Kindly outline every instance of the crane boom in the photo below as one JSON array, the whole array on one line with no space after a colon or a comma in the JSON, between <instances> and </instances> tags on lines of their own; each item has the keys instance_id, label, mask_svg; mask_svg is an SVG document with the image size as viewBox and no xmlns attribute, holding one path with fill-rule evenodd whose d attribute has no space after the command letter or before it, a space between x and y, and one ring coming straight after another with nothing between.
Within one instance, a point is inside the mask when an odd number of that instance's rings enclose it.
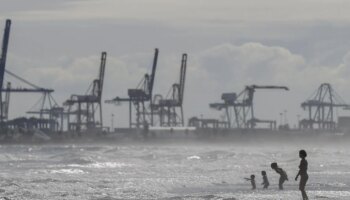
<instances>
[{"instance_id":1,"label":"crane boom","mask_svg":"<svg viewBox=\"0 0 350 200\"><path fill-rule=\"evenodd\" d=\"M104 82L104 78L106 62L107 54L106 52L102 52L101 55L101 60L99 72L99 75L97 80L94 80L94 86L93 90L92 95L97 95L98 100L100 103L102 96L103 86Z\"/></svg>"},{"instance_id":2,"label":"crane boom","mask_svg":"<svg viewBox=\"0 0 350 200\"><path fill-rule=\"evenodd\" d=\"M2 49L0 60L0 91L3 89L4 76L6 64L6 60L8 47L9 39L10 36L11 20L7 19L6 21L5 28L3 36ZM0 94L0 112L1 114L0 118L1 122L3 122L3 117L4 109L2 101L2 96L1 91ZM2 127L2 123L1 124Z\"/></svg>"},{"instance_id":3,"label":"crane boom","mask_svg":"<svg viewBox=\"0 0 350 200\"><path fill-rule=\"evenodd\" d=\"M148 89L149 91L148 96L149 94L149 99L153 98L152 97L152 94L154 82L156 70L158 58L158 48L156 48L155 51L153 63L152 69L151 76L148 87L149 87Z\"/></svg>"},{"instance_id":4,"label":"crane boom","mask_svg":"<svg viewBox=\"0 0 350 200\"><path fill-rule=\"evenodd\" d=\"M3 82L5 70L6 63L6 59L8 47L9 39L10 36L11 20L7 19L6 22L3 38L2 47L2 51L0 61L0 89L4 88L3 87Z\"/></svg>"},{"instance_id":5,"label":"crane boom","mask_svg":"<svg viewBox=\"0 0 350 200\"><path fill-rule=\"evenodd\" d=\"M254 95L256 89L282 89L288 91L289 89L288 87L284 86L265 85L248 85L250 86L246 86L244 90L239 93L238 97L244 96L242 97L246 98L244 99L244 103L248 104L252 104L253 99Z\"/></svg>"},{"instance_id":6,"label":"crane boom","mask_svg":"<svg viewBox=\"0 0 350 200\"><path fill-rule=\"evenodd\" d=\"M183 54L182 57L180 73L180 80L179 85L180 83L179 99L179 104L182 105L183 101L184 92L185 84L186 71L187 65L187 54Z\"/></svg>"},{"instance_id":7,"label":"crane boom","mask_svg":"<svg viewBox=\"0 0 350 200\"><path fill-rule=\"evenodd\" d=\"M252 86L247 86L247 88L258 89L280 89L289 90L289 88L285 86L276 86L270 85L264 86L254 85L250 85Z\"/></svg>"}]
</instances>

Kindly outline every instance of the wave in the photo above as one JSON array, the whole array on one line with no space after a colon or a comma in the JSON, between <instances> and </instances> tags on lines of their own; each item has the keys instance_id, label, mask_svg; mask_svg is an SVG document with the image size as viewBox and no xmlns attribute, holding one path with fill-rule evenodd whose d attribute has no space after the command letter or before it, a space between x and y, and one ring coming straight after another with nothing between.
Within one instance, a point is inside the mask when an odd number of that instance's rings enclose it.
<instances>
[{"instance_id":1,"label":"wave","mask_svg":"<svg viewBox=\"0 0 350 200\"><path fill-rule=\"evenodd\" d=\"M132 165L124 163L110 162L95 162L97 163L85 164L87 165L77 164L71 164L66 166L73 167L90 168L117 168L128 167L132 166Z\"/></svg>"},{"instance_id":2,"label":"wave","mask_svg":"<svg viewBox=\"0 0 350 200\"><path fill-rule=\"evenodd\" d=\"M66 153L53 156L50 157L50 159L57 159L57 161L61 164L88 164L93 163L96 161L90 156L84 156L81 152L77 153L73 152L75 153Z\"/></svg>"},{"instance_id":3,"label":"wave","mask_svg":"<svg viewBox=\"0 0 350 200\"><path fill-rule=\"evenodd\" d=\"M46 183L59 182L59 180L50 178L45 178L47 179L35 179L30 182L34 183Z\"/></svg>"},{"instance_id":4,"label":"wave","mask_svg":"<svg viewBox=\"0 0 350 200\"><path fill-rule=\"evenodd\" d=\"M72 158L63 160L63 163L70 163L79 165L88 164L94 163L95 161L89 157L81 157L77 158Z\"/></svg>"},{"instance_id":5,"label":"wave","mask_svg":"<svg viewBox=\"0 0 350 200\"><path fill-rule=\"evenodd\" d=\"M199 160L202 158L196 155L192 155L194 156L188 156L187 159L190 160Z\"/></svg>"},{"instance_id":6,"label":"wave","mask_svg":"<svg viewBox=\"0 0 350 200\"><path fill-rule=\"evenodd\" d=\"M68 168L66 169L51 170L47 171L51 174L85 174L88 173L80 169L72 169Z\"/></svg>"}]
</instances>

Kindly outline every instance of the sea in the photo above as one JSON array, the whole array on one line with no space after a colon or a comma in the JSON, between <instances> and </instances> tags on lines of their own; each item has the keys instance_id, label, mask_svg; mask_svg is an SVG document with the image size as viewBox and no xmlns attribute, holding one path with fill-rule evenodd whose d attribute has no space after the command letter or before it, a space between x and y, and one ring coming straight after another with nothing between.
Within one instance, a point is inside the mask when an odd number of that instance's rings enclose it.
<instances>
[{"instance_id":1,"label":"sea","mask_svg":"<svg viewBox=\"0 0 350 200\"><path fill-rule=\"evenodd\" d=\"M0 199L23 200L86 200L153 199L176 200L293 200L302 199L298 186L298 182L294 180L300 160L298 153L300 149L304 149L308 152L309 174L309 180L306 188L309 199L350 199L350 148L347 142L307 142L289 141L269 142L210 140L201 141L187 140L177 140L173 141L161 140L129 141L83 142L75 141L45 144L1 144L0 149ZM288 173L289 181L285 182L283 191L278 189L278 174L270 168L271 162L275 162ZM270 184L268 189L262 189L262 178L261 173L264 169L267 173ZM249 178L253 173L256 178L257 189L252 191L250 182L243 178Z\"/></svg>"}]
</instances>

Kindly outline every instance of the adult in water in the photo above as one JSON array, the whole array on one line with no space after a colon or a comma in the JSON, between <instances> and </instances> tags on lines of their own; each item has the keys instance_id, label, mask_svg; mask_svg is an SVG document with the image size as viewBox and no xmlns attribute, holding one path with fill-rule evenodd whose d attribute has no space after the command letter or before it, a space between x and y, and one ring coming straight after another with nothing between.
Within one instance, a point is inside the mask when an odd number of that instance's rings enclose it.
<instances>
[{"instance_id":1,"label":"adult in water","mask_svg":"<svg viewBox=\"0 0 350 200\"><path fill-rule=\"evenodd\" d=\"M299 156L301 159L301 161L299 167L299 171L295 178L296 182L300 174L301 179L300 177L299 189L301 192L303 200L308 200L308 197L305 190L305 187L309 177L308 176L307 171L308 167L308 163L306 159L305 159L307 156L307 154L305 150L300 150L299 152Z\"/></svg>"},{"instance_id":2,"label":"adult in water","mask_svg":"<svg viewBox=\"0 0 350 200\"><path fill-rule=\"evenodd\" d=\"M279 189L282 190L283 190L283 184L287 179L288 181L288 177L285 171L281 168L280 168L276 162L272 163L271 164L271 168L275 170L277 174L278 173L280 175L279 184Z\"/></svg>"}]
</instances>

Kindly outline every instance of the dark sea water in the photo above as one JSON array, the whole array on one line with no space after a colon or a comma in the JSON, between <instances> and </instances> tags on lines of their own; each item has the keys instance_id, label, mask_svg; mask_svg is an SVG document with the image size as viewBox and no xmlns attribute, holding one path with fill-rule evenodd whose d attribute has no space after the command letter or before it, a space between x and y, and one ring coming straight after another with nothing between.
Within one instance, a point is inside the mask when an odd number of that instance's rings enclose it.
<instances>
[{"instance_id":1,"label":"dark sea water","mask_svg":"<svg viewBox=\"0 0 350 200\"><path fill-rule=\"evenodd\" d=\"M304 146L289 144L246 144L223 142L178 142L153 143L147 142L127 143L67 144L32 145L0 145L0 199L50 199L54 200L71 199L91 199L102 200L125 199L164 199L169 200L192 199L218 200L223 199L229 200L237 199L248 200L252 199L267 200L281 199L286 200L296 200L301 198L298 190L298 184L294 179L299 165L298 150ZM350 199L350 149L345 145L330 145L321 144L307 146L310 178L307 187L310 199ZM277 190L278 175L270 169L270 162L278 162L280 166L286 170L290 180L285 183L285 191ZM269 190L262 190L260 185L262 181L261 170L265 170L271 184ZM258 190L251 191L250 182L243 180L248 177L255 173Z\"/></svg>"}]
</instances>

